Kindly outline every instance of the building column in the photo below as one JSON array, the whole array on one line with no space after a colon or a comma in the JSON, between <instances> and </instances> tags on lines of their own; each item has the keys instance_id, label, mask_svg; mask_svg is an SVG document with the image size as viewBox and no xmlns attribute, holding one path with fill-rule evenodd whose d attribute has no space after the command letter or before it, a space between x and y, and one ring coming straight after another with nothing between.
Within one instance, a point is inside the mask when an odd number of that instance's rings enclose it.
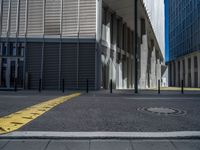
<instances>
[{"instance_id":1,"label":"building column","mask_svg":"<svg viewBox=\"0 0 200 150\"><path fill-rule=\"evenodd\" d=\"M150 87L152 88L156 88L156 50L154 46L153 49L151 53L151 69L150 73L151 71L150 76Z\"/></svg>"},{"instance_id":2,"label":"building column","mask_svg":"<svg viewBox=\"0 0 200 150\"><path fill-rule=\"evenodd\" d=\"M128 87L128 46L127 42L128 38L127 40L128 36L128 28L126 23L125 26L125 34L124 39L125 37L124 42L124 48L126 61L125 62L125 69L126 67L125 72L125 80L126 78L125 83L124 86L125 84L125 89L129 88Z\"/></svg>"},{"instance_id":3,"label":"building column","mask_svg":"<svg viewBox=\"0 0 200 150\"><path fill-rule=\"evenodd\" d=\"M188 67L188 58L187 57L183 58L185 59L185 80L184 84L185 82L185 87L188 87L188 72L189 74Z\"/></svg>"},{"instance_id":4,"label":"building column","mask_svg":"<svg viewBox=\"0 0 200 150\"><path fill-rule=\"evenodd\" d=\"M171 65L171 86L174 86L174 62L172 60Z\"/></svg>"},{"instance_id":5,"label":"building column","mask_svg":"<svg viewBox=\"0 0 200 150\"><path fill-rule=\"evenodd\" d=\"M147 36L146 34L142 36L142 41L140 55L140 71L141 75L140 76L140 80L139 82L140 88L145 89L146 87L147 71L147 65L148 61L147 63L148 57L148 41ZM155 61L156 63L156 60Z\"/></svg>"},{"instance_id":6,"label":"building column","mask_svg":"<svg viewBox=\"0 0 200 150\"><path fill-rule=\"evenodd\" d=\"M123 38L122 34L123 32L123 21L121 18L119 21L119 32L118 30L119 38L119 42L118 40L119 44L120 54L119 69L119 88L122 89L123 89L123 51L122 53Z\"/></svg>"},{"instance_id":7,"label":"building column","mask_svg":"<svg viewBox=\"0 0 200 150\"><path fill-rule=\"evenodd\" d=\"M157 71L156 75L157 77L157 81L156 82L158 83L158 80L162 81L161 80L161 64L159 59L157 59L156 69ZM158 84L157 84L157 85L158 85Z\"/></svg>"},{"instance_id":8,"label":"building column","mask_svg":"<svg viewBox=\"0 0 200 150\"><path fill-rule=\"evenodd\" d=\"M183 79L183 62L184 61L180 60L180 83Z\"/></svg>"},{"instance_id":9,"label":"building column","mask_svg":"<svg viewBox=\"0 0 200 150\"><path fill-rule=\"evenodd\" d=\"M195 87L195 75L194 72L195 74L194 65L194 56L191 56L191 87Z\"/></svg>"},{"instance_id":10,"label":"building column","mask_svg":"<svg viewBox=\"0 0 200 150\"><path fill-rule=\"evenodd\" d=\"M175 61L175 70L176 74L175 72L176 77L174 78L176 78L175 82L175 86L178 87L179 85L179 79L178 81L179 77L179 72L178 61Z\"/></svg>"},{"instance_id":11,"label":"building column","mask_svg":"<svg viewBox=\"0 0 200 150\"><path fill-rule=\"evenodd\" d=\"M117 25L116 14L110 13L110 54L111 52L110 57L110 79L112 79L112 81L113 85L112 83L114 89L116 88L117 80L116 82L117 78L116 80L117 76L116 74L117 70L117 66L116 68L117 64Z\"/></svg>"},{"instance_id":12,"label":"building column","mask_svg":"<svg viewBox=\"0 0 200 150\"><path fill-rule=\"evenodd\" d=\"M197 57L198 61L198 86L200 89L200 52L199 52Z\"/></svg>"}]
</instances>

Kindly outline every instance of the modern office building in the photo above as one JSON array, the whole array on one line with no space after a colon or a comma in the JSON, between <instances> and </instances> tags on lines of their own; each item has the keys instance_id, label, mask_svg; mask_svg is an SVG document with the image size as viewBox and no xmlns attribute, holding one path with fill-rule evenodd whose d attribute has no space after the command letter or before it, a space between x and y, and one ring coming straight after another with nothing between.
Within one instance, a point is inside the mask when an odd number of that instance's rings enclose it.
<instances>
[{"instance_id":1,"label":"modern office building","mask_svg":"<svg viewBox=\"0 0 200 150\"><path fill-rule=\"evenodd\" d=\"M169 82L170 86L180 86L183 80L186 87L200 87L200 0L169 0L169 54L170 58L169 67Z\"/></svg>"},{"instance_id":2,"label":"modern office building","mask_svg":"<svg viewBox=\"0 0 200 150\"><path fill-rule=\"evenodd\" d=\"M28 89L36 89L40 86L43 89L61 89L64 81L65 88L70 89L85 89L87 80L88 80L90 89L109 88L110 79L112 79L114 88L121 89L134 88L135 67L134 40L135 27L134 26L134 15L135 1L131 0L0 0L0 46L0 88L13 88L15 84L19 88ZM138 31L138 53L137 57L139 87L144 88L157 87L157 81L161 79L164 60L164 4L163 0L158 4L156 0L138 0ZM159 16L154 10L155 6L160 12Z\"/></svg>"}]
</instances>

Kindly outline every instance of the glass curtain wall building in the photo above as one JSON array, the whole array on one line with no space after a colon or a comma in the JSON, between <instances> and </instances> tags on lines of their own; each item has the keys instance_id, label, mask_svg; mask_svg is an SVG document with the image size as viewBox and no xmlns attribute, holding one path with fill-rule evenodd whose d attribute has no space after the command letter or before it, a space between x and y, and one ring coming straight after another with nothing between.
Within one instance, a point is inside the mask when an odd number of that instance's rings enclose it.
<instances>
[{"instance_id":1,"label":"glass curtain wall building","mask_svg":"<svg viewBox=\"0 0 200 150\"><path fill-rule=\"evenodd\" d=\"M171 86L180 86L183 79L186 87L200 87L200 0L169 0L169 60L170 58L169 67L169 81Z\"/></svg>"},{"instance_id":2,"label":"glass curtain wall building","mask_svg":"<svg viewBox=\"0 0 200 150\"><path fill-rule=\"evenodd\" d=\"M89 88L92 89L108 88L112 78L113 88L121 89L134 88L135 65L139 65L138 75L139 84L140 88L155 87L158 79L161 79L161 69L164 62L162 43L158 39L157 32L153 23L147 12L146 4L143 0L139 0L138 6L138 48L139 54L137 55L138 63L134 65L134 11L135 5L133 0L0 0L0 81L0 88L12 88L17 85L18 88L27 89L35 89L39 88L46 89L61 89L64 83L65 89L85 89L87 79L89 82ZM164 6L161 5L160 10L164 12Z\"/></svg>"}]
</instances>

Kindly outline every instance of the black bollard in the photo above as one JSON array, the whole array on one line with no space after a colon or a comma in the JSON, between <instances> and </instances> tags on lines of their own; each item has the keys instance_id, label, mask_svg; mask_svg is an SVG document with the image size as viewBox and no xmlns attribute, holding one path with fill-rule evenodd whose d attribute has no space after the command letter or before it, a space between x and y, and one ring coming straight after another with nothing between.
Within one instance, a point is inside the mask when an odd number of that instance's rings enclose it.
<instances>
[{"instance_id":1,"label":"black bollard","mask_svg":"<svg viewBox=\"0 0 200 150\"><path fill-rule=\"evenodd\" d=\"M62 83L62 91L64 94L65 90L65 82L63 78Z\"/></svg>"},{"instance_id":2,"label":"black bollard","mask_svg":"<svg viewBox=\"0 0 200 150\"><path fill-rule=\"evenodd\" d=\"M110 93L112 93L112 78L110 81Z\"/></svg>"},{"instance_id":3,"label":"black bollard","mask_svg":"<svg viewBox=\"0 0 200 150\"><path fill-rule=\"evenodd\" d=\"M158 94L160 94L160 80L158 80Z\"/></svg>"},{"instance_id":4,"label":"black bollard","mask_svg":"<svg viewBox=\"0 0 200 150\"><path fill-rule=\"evenodd\" d=\"M39 84L38 91L41 92L41 79L39 79Z\"/></svg>"},{"instance_id":5,"label":"black bollard","mask_svg":"<svg viewBox=\"0 0 200 150\"><path fill-rule=\"evenodd\" d=\"M17 79L15 77L14 82L14 91L17 92Z\"/></svg>"},{"instance_id":6,"label":"black bollard","mask_svg":"<svg viewBox=\"0 0 200 150\"><path fill-rule=\"evenodd\" d=\"M181 89L181 93L184 94L184 81L182 79Z\"/></svg>"},{"instance_id":7,"label":"black bollard","mask_svg":"<svg viewBox=\"0 0 200 150\"><path fill-rule=\"evenodd\" d=\"M86 83L86 92L89 93L88 80L87 78Z\"/></svg>"}]
</instances>

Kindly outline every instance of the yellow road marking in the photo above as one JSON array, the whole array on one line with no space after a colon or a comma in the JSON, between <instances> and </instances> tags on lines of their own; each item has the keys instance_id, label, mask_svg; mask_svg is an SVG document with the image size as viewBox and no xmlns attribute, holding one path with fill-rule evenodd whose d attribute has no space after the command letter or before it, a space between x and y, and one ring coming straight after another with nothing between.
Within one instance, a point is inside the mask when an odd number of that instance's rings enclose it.
<instances>
[{"instance_id":1,"label":"yellow road marking","mask_svg":"<svg viewBox=\"0 0 200 150\"><path fill-rule=\"evenodd\" d=\"M59 97L48 101L37 104L19 111L11 114L7 116L3 117L0 118L0 134L3 134L14 131L20 128L26 124L30 122L43 114L56 106L69 100L73 98L81 95L80 93L76 93L74 94L73 94L66 96Z\"/></svg>"}]
</instances>

